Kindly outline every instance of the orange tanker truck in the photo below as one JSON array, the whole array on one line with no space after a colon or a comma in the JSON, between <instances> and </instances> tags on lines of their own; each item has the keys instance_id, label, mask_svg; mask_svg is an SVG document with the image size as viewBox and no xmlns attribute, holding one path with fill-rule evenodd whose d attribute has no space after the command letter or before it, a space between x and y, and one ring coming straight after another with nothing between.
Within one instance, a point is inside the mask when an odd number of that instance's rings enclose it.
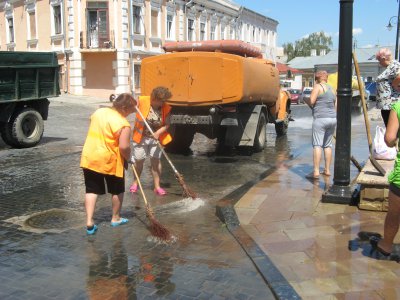
<instances>
[{"instance_id":1,"label":"orange tanker truck","mask_svg":"<svg viewBox=\"0 0 400 300\"><path fill-rule=\"evenodd\" d=\"M141 93L148 96L154 87L161 85L167 87L171 90L173 97L168 103L172 106L171 115L171 131L174 137L173 141L167 146L168 151L183 152L190 148L195 132L200 133L211 139L217 139L220 146L251 147L256 153L264 149L266 138L266 123L274 123L277 136L286 134L290 117L290 102L288 93L280 90L279 73L273 61L263 59L260 50L244 42L227 40L221 41L214 40L198 42L179 42L165 43L164 48L166 54L143 59L141 70Z\"/></svg>"}]
</instances>

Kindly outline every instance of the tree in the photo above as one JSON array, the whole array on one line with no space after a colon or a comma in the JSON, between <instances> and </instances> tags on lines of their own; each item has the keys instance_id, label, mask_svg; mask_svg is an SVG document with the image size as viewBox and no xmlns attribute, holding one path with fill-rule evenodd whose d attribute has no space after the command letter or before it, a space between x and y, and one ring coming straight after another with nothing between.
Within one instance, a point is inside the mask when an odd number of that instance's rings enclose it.
<instances>
[{"instance_id":1,"label":"tree","mask_svg":"<svg viewBox=\"0 0 400 300\"><path fill-rule=\"evenodd\" d=\"M295 57L306 56L311 56L311 50L316 49L317 53L321 53L321 50L325 50L327 54L331 49L329 48L333 46L332 38L328 35L322 31L320 32L316 32L311 34L307 37L295 41L294 45L291 43L283 44L284 52L287 56L289 61Z\"/></svg>"}]
</instances>

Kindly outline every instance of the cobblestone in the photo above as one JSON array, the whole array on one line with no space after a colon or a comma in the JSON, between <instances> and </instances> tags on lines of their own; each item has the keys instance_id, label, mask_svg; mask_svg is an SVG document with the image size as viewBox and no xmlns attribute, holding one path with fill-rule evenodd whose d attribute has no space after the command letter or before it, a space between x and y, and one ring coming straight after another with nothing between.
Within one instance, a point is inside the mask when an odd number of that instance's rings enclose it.
<instances>
[{"instance_id":1,"label":"cobblestone","mask_svg":"<svg viewBox=\"0 0 400 300\"><path fill-rule=\"evenodd\" d=\"M128 224L114 229L109 225L111 212L109 196L100 196L95 214L99 230L95 236L89 237L85 234L83 217L77 227L56 233L45 232L39 233L27 231L16 223L10 222L11 218L26 216L53 209L59 209L82 213L84 191L83 178L79 165L80 154L90 114L96 108L92 105L79 105L67 102L68 96L64 102L52 102L49 119L45 124L45 135L42 143L32 149L10 149L0 143L0 299L88 299L100 294L102 298L175 299L271 299L275 298L244 251L215 215L215 203L220 196L233 190L246 180L237 170L239 159L224 163L215 163L213 171L220 175L222 171L231 173L232 186L228 187L220 180L216 180L212 191L199 174L210 174L210 167L204 164L210 159L204 155L192 164L195 171L188 177L198 190L204 191L205 204L192 211L176 213L172 210L162 214L163 206L173 201L181 200L181 191L172 174L166 176L170 194L165 198L150 197L159 221L164 224L179 238L176 243L169 245L158 245L148 240L147 220L142 203L139 210L135 208L138 199L133 199L127 192L122 214L131 220ZM269 167L247 158L247 162L255 173ZM180 170L187 163L187 159L176 157L175 162ZM54 218L55 227L70 226L60 218ZM249 180L257 175L248 173ZM147 192L152 187L145 185Z\"/></svg>"}]
</instances>

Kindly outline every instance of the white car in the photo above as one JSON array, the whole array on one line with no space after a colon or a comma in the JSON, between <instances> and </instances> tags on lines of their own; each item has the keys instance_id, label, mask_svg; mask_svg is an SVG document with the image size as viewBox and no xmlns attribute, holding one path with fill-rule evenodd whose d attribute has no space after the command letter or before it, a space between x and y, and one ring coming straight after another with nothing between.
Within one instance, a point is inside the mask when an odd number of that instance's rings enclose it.
<instances>
[{"instance_id":1,"label":"white car","mask_svg":"<svg viewBox=\"0 0 400 300\"><path fill-rule=\"evenodd\" d=\"M312 93L312 88L304 88L302 93L300 97L300 103L305 103L305 100L310 99L311 91Z\"/></svg>"}]
</instances>

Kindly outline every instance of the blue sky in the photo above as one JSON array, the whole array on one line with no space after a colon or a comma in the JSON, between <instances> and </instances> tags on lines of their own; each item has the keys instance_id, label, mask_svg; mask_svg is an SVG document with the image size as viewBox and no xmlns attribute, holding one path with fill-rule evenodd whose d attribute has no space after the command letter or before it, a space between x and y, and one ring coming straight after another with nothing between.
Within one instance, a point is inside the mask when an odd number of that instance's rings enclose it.
<instances>
[{"instance_id":1,"label":"blue sky","mask_svg":"<svg viewBox=\"0 0 400 300\"><path fill-rule=\"evenodd\" d=\"M277 29L278 37L278 46L282 46L285 43L294 42L314 32L323 31L331 36L333 41L333 49L338 47L339 18L340 12L340 4L339 0L232 0L236 3L280 22ZM386 27L390 18L397 15L398 9L398 2L395 0L354 0L353 9L353 39L356 40L358 47L364 47L376 45L385 46L395 45L396 35L396 26L389 32ZM396 23L396 18L392 18L392 24Z\"/></svg>"}]
</instances>

